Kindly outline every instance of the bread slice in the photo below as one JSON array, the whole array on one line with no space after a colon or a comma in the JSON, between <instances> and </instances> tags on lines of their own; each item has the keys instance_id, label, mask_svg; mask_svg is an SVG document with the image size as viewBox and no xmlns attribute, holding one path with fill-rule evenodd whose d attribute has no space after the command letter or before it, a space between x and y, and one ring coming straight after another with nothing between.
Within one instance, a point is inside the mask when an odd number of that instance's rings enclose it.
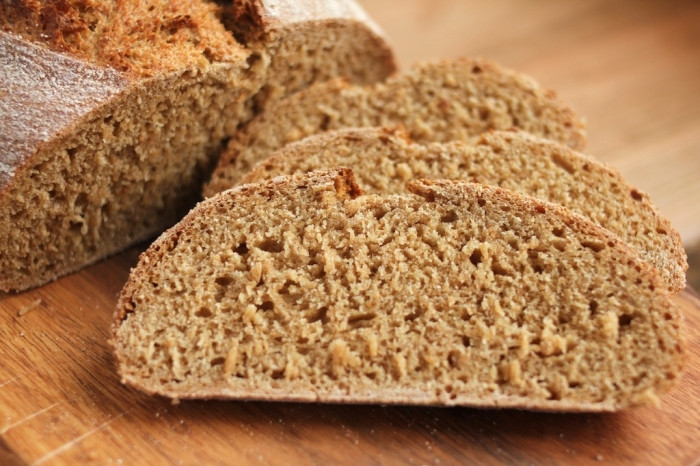
<instances>
[{"instance_id":1,"label":"bread slice","mask_svg":"<svg viewBox=\"0 0 700 466\"><path fill-rule=\"evenodd\" d=\"M44 283L158 233L179 219L198 198L225 140L265 105L314 81L342 75L362 84L384 78L395 69L393 57L384 39L352 0L333 0L322 2L253 0L235 3L223 12L238 27L232 33L220 21L221 8L205 0L161 2L128 0L117 2L100 0L83 4L43 1L29 2L0 2L0 201L0 290L21 290Z\"/></svg>"},{"instance_id":2,"label":"bread slice","mask_svg":"<svg viewBox=\"0 0 700 466\"><path fill-rule=\"evenodd\" d=\"M502 189L464 182L413 181L409 188L415 195L360 195L350 170L340 169L275 179L231 189L198 205L184 220L160 237L142 256L120 295L111 341L122 381L146 392L176 398L217 398L369 403L439 404L560 410L607 411L655 401L680 374L682 349L679 333L679 316L653 269L606 230L561 207Z\"/></svg>"},{"instance_id":3,"label":"bread slice","mask_svg":"<svg viewBox=\"0 0 700 466\"><path fill-rule=\"evenodd\" d=\"M563 145L521 132L492 132L482 135L473 145L457 142L421 145L410 142L406 133L400 129L380 128L353 128L320 134L286 146L260 163L242 179L241 183L255 182L280 175L302 173L341 166L352 168L360 184L369 193L405 193L407 180L416 178L441 179L460 179L502 187L561 205L585 216L616 234L635 249L643 258L656 267L670 291L679 291L685 287L687 259L679 234L652 204L648 196L627 183L618 172Z\"/></svg>"},{"instance_id":4,"label":"bread slice","mask_svg":"<svg viewBox=\"0 0 700 466\"><path fill-rule=\"evenodd\" d=\"M323 131L344 128L402 124L415 142L445 142L455 140L468 140L488 130L517 128L564 143L576 149L581 149L585 142L583 124L572 111L556 98L553 92L542 89L530 78L483 60L463 59L422 64L371 87L352 86L341 80L317 84L272 106L240 131L230 142L204 192L207 197L235 185L255 164L286 144Z\"/></svg>"}]
</instances>

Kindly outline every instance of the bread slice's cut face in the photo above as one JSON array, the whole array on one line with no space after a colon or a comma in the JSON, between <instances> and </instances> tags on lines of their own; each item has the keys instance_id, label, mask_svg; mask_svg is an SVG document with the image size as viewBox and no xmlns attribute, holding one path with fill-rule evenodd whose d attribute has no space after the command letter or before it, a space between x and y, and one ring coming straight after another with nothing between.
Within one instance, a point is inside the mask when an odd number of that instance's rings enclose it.
<instances>
[{"instance_id":1,"label":"bread slice's cut face","mask_svg":"<svg viewBox=\"0 0 700 466\"><path fill-rule=\"evenodd\" d=\"M464 180L502 187L558 204L583 215L617 235L657 269L670 290L677 291L685 288L685 273L688 266L680 235L653 205L647 195L627 183L618 172L561 144L519 132L492 132L482 135L473 145L457 142L422 145L411 143L404 131L385 128L358 128L326 132L286 146L263 161L242 179L241 183L254 182L280 175L302 173L341 166L350 167L367 193L404 193L409 179L447 179Z\"/></svg>"},{"instance_id":2,"label":"bread slice's cut face","mask_svg":"<svg viewBox=\"0 0 700 466\"><path fill-rule=\"evenodd\" d=\"M222 20L241 42L259 55L266 64L263 88L256 95L254 104L262 109L267 103L304 88L316 82L321 82L336 77L343 77L356 84L367 85L383 80L396 70L396 61L382 31L354 0L329 0L311 2L295 0L256 0L251 2L229 2L223 8Z\"/></svg>"},{"instance_id":3,"label":"bread slice's cut face","mask_svg":"<svg viewBox=\"0 0 700 466\"><path fill-rule=\"evenodd\" d=\"M682 362L678 315L654 272L629 248L606 231L560 207L501 189L463 182L419 181L410 184L415 195L359 195L350 170L341 169L243 185L201 203L183 221L160 237L141 258L121 294L111 340L122 380L147 392L175 398L208 398L493 406L556 410L611 410L654 401L678 376Z\"/></svg>"},{"instance_id":4,"label":"bread slice's cut face","mask_svg":"<svg viewBox=\"0 0 700 466\"><path fill-rule=\"evenodd\" d=\"M371 87L351 86L340 80L315 85L272 106L240 131L230 142L204 192L207 197L235 185L258 162L286 144L323 131L352 127L403 125L413 140L421 143L471 139L488 130L516 128L563 143L579 150L585 143L583 124L573 111L557 99L553 92L542 89L530 78L483 60L464 59L423 64Z\"/></svg>"}]
</instances>

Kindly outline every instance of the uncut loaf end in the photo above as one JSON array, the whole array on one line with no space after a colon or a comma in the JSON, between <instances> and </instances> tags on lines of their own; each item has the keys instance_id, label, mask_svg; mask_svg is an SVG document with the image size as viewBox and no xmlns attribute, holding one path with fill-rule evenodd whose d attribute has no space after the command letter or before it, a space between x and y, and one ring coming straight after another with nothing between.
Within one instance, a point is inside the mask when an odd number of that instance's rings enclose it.
<instances>
[{"instance_id":1,"label":"uncut loaf end","mask_svg":"<svg viewBox=\"0 0 700 466\"><path fill-rule=\"evenodd\" d=\"M656 401L680 374L682 350L679 334L679 318L655 272L628 247L605 230L559 206L501 189L463 182L413 181L407 195L361 195L348 168L274 179L229 190L198 205L184 220L160 237L142 256L120 295L111 341L122 381L144 391L174 398L206 398L458 405L556 410L609 411Z\"/></svg>"}]
</instances>

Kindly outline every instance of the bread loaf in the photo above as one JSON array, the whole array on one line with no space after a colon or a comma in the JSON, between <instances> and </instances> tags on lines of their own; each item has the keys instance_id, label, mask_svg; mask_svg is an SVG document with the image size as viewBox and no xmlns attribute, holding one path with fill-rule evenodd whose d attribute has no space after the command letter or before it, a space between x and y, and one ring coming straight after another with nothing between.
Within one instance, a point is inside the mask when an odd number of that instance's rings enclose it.
<instances>
[{"instance_id":1,"label":"bread loaf","mask_svg":"<svg viewBox=\"0 0 700 466\"><path fill-rule=\"evenodd\" d=\"M517 128L581 149L585 143L583 124L568 107L556 99L553 92L542 89L530 78L483 60L463 60L422 64L373 86L352 86L341 80L317 84L304 91L278 102L245 126L230 142L204 192L206 197L235 185L258 162L286 144L323 131L348 127L403 125L413 140L420 143L468 140L488 130Z\"/></svg>"},{"instance_id":2,"label":"bread loaf","mask_svg":"<svg viewBox=\"0 0 700 466\"><path fill-rule=\"evenodd\" d=\"M270 102L313 82L341 75L361 84L384 78L395 69L393 58L384 39L352 0L311 1L297 0L248 0L223 9L205 0L157 2L120 1L62 2L21 0L0 3L0 236L0 290L20 290L47 282L157 233L178 220L197 199L223 143L240 125ZM236 26L234 31L227 30L221 22Z\"/></svg>"},{"instance_id":3,"label":"bread loaf","mask_svg":"<svg viewBox=\"0 0 700 466\"><path fill-rule=\"evenodd\" d=\"M206 398L459 405L539 409L607 411L656 401L680 374L682 349L679 337L679 317L654 269L606 230L561 207L500 188L450 181L412 181L409 195L361 195L348 168L275 179L236 187L199 204L184 220L161 236L141 257L120 296L111 341L122 381L147 392L175 398Z\"/></svg>"},{"instance_id":4,"label":"bread loaf","mask_svg":"<svg viewBox=\"0 0 700 466\"><path fill-rule=\"evenodd\" d=\"M679 234L653 205L647 195L627 183L618 172L561 144L519 132L493 132L482 135L473 145L457 142L420 145L410 142L405 131L385 128L362 128L333 131L308 138L286 146L260 163L242 179L241 183L255 182L279 175L301 173L341 166L350 167L367 193L394 193L405 192L408 180L418 178L441 179L460 179L502 187L558 204L583 215L616 234L635 249L643 258L656 267L671 292L684 289L687 260Z\"/></svg>"}]
</instances>

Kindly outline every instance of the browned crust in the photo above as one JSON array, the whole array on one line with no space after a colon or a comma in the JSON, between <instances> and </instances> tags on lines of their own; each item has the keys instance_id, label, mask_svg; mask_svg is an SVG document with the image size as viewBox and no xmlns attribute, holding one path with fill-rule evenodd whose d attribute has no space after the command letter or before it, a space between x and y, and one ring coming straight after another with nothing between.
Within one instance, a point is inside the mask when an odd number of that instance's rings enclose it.
<instances>
[{"instance_id":1,"label":"browned crust","mask_svg":"<svg viewBox=\"0 0 700 466\"><path fill-rule=\"evenodd\" d=\"M214 3L206 1L176 0L164 2L128 0L116 1L70 0L15 0L0 3L0 29L17 34L27 40L49 49L96 65L109 67L131 75L135 79L169 73L187 66L204 66L211 61L237 62L246 51L223 26L217 18L218 7Z\"/></svg>"},{"instance_id":2,"label":"browned crust","mask_svg":"<svg viewBox=\"0 0 700 466\"><path fill-rule=\"evenodd\" d=\"M167 50L176 54L179 41L188 45L188 52L177 56L177 60L168 65L169 55L162 57L165 68L156 63L151 69L147 58L158 54L143 55L140 63L126 63L116 49L104 48L104 43L92 37L91 24L86 23L93 13L86 15L80 9L95 9L95 14L113 14L121 8L133 9L141 15L149 5L136 2L103 3L30 0L0 3L0 97L0 195L0 202L4 202L7 188L18 173L31 165L32 161L51 153L66 138L111 105L118 105L121 98L129 97L134 90L149 89L152 82L171 79L183 74L202 75L220 61L240 67L251 67L250 80L244 87L258 92L263 84L260 74L247 59L256 54L242 47L212 14L216 8L211 2L169 2L164 6L170 14L151 18L138 32L148 46L149 33L158 41L153 48L158 48L164 38L156 37L163 28L172 36L165 37L166 42L175 37ZM299 27L303 31L316 27L317 21L357 23L358 27L376 38L378 47L384 47L387 59L375 65L385 67L384 74L392 71L395 64L391 50L370 23L358 14L333 18L333 5L346 5L350 12L356 6L352 0L334 0L327 5L318 1L312 18L297 22L293 14L275 16L264 0L250 2L262 15L250 28L265 33L268 41L273 39L272 32L276 32L283 39L285 34ZM118 39L130 32L124 30L126 22L114 25L116 33L105 39L127 48L130 38ZM28 276L22 283L15 282L3 285L6 289L21 290L47 282ZM61 269L47 280L51 280L76 270L80 266ZM178 13L188 12L187 8L193 9L192 15ZM263 48L270 45L264 42L258 45ZM147 68L138 68L145 63Z\"/></svg>"},{"instance_id":3,"label":"browned crust","mask_svg":"<svg viewBox=\"0 0 700 466\"><path fill-rule=\"evenodd\" d=\"M46 148L61 135L74 130L84 118L127 89L131 83L123 74L108 68L97 67L80 60L44 49L9 33L0 32L0 132L0 139L3 143L0 147L0 193L10 181L13 175L36 152Z\"/></svg>"},{"instance_id":4,"label":"browned crust","mask_svg":"<svg viewBox=\"0 0 700 466\"><path fill-rule=\"evenodd\" d=\"M297 23L303 23L332 20L341 20L359 23L368 28L385 42L386 36L382 30L357 3L351 0L281 0L273 2L269 0L237 0L224 10L224 16L228 16L234 26L237 22L242 29L238 31L248 40L260 40L264 35L277 28L284 27ZM254 29L251 25L259 26Z\"/></svg>"},{"instance_id":5,"label":"browned crust","mask_svg":"<svg viewBox=\"0 0 700 466\"><path fill-rule=\"evenodd\" d=\"M78 7L64 0L60 0L52 2L41 2L37 0L18 0L11 2L0 2L0 12L9 24L4 25L5 31L23 34L27 37L34 36L38 31L36 26L41 25L41 35L38 39L51 49L71 55L77 54L75 42L80 40L79 36L88 30L90 25L81 17Z\"/></svg>"}]
</instances>

